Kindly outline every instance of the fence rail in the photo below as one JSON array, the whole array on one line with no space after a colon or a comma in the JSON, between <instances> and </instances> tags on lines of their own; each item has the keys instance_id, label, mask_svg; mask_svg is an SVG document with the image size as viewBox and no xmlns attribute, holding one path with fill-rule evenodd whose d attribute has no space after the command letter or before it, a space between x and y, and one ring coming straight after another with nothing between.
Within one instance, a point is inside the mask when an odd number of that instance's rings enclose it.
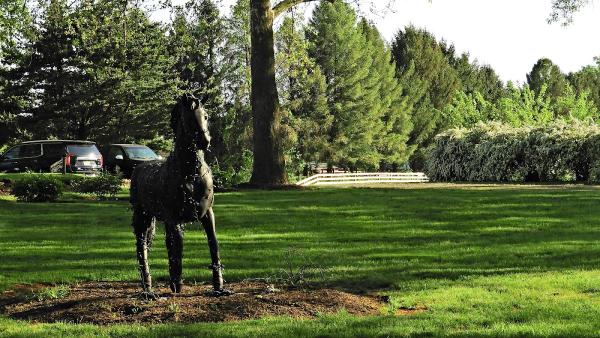
<instances>
[{"instance_id":1,"label":"fence rail","mask_svg":"<svg viewBox=\"0 0 600 338\"><path fill-rule=\"evenodd\" d=\"M311 186L334 185L372 184L373 183L425 183L430 181L424 173L349 173L327 174L317 174L295 183L300 186Z\"/></svg>"}]
</instances>

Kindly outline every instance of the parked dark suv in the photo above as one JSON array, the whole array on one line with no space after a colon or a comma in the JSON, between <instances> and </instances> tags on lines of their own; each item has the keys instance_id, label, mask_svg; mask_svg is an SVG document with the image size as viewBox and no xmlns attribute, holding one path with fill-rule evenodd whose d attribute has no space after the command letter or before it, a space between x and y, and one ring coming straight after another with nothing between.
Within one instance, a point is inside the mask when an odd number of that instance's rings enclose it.
<instances>
[{"instance_id":1,"label":"parked dark suv","mask_svg":"<svg viewBox=\"0 0 600 338\"><path fill-rule=\"evenodd\" d=\"M12 147L0 156L0 172L22 172L26 171L41 172L60 172L64 171L72 173L91 173L101 171L103 166L103 159L94 142L73 140L45 140L41 141L34 141L24 142Z\"/></svg>"},{"instance_id":2,"label":"parked dark suv","mask_svg":"<svg viewBox=\"0 0 600 338\"><path fill-rule=\"evenodd\" d=\"M102 151L105 161L105 170L115 174L121 174L125 178L130 178L134 168L139 164L150 161L159 161L164 159L146 146L134 144L111 144L105 147L102 147Z\"/></svg>"}]
</instances>

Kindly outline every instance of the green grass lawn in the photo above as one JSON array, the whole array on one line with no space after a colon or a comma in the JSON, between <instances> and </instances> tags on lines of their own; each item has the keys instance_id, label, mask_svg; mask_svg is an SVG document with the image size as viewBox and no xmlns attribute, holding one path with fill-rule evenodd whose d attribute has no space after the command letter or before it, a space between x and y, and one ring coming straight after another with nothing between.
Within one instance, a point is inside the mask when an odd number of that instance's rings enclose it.
<instances>
[{"instance_id":1,"label":"green grass lawn","mask_svg":"<svg viewBox=\"0 0 600 338\"><path fill-rule=\"evenodd\" d=\"M135 326L131 325L105 327L67 324L30 324L0 317L0 336L191 336L545 336L549 337L600 336L600 190L592 187L411 185L395 189L319 189L303 191L244 191L217 195L215 209L226 279L235 281L248 278L277 276L287 264L298 267L308 261L314 262L326 272L312 276L315 283L342 289L391 295L393 308L427 308L423 313L407 316L384 315L376 317L356 318L344 313L307 320L276 318L217 324ZM0 291L17 284L41 282L68 283L83 280L137 280L134 240L130 227L130 213L127 200L98 202L85 200L71 193L57 204L23 204L6 197L0 198ZM207 245L199 224L187 227L183 273L187 282L209 280ZM164 279L168 273L163 231L159 231L150 259L155 278Z\"/></svg>"}]
</instances>

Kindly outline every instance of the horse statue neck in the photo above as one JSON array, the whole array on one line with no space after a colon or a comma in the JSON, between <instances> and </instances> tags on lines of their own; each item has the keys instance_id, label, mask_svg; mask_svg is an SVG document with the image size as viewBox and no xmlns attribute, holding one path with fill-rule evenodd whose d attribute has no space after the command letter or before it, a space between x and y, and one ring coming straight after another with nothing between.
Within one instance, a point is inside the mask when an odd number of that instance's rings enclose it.
<instances>
[{"instance_id":1,"label":"horse statue neck","mask_svg":"<svg viewBox=\"0 0 600 338\"><path fill-rule=\"evenodd\" d=\"M178 171L184 179L197 176L201 174L200 170L204 162L204 152L198 148L194 142L187 142L180 138L176 138L175 143L174 152L172 155L176 167Z\"/></svg>"}]
</instances>

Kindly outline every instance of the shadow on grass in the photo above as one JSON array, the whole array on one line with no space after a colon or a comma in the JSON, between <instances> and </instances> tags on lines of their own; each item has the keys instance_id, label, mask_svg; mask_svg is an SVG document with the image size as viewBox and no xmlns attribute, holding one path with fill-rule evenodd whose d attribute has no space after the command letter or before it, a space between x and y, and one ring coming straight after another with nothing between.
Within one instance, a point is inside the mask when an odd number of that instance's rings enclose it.
<instances>
[{"instance_id":1,"label":"shadow on grass","mask_svg":"<svg viewBox=\"0 0 600 338\"><path fill-rule=\"evenodd\" d=\"M236 280L252 277L277 276L285 266L302 267L309 260L326 271L324 276L311 276L316 283L354 290L378 290L421 279L455 279L472 276L581 269L596 269L600 263L600 231L596 220L600 219L600 197L595 190L567 189L469 189L437 188L433 189L331 189L296 191L245 191L219 194L216 198L217 224L227 279ZM137 280L134 240L130 227L129 204L123 200L101 202L70 199L68 204L29 204L0 200L0 251L4 252L0 265L0 289L22 282L53 281L71 281L80 279ZM208 280L210 274L204 267L210 262L205 237L198 224L190 224L186 235L184 273L188 281ZM157 279L167 276L163 234L158 233L150 263ZM284 252L291 247L296 249L298 256L285 256Z\"/></svg>"}]
</instances>

